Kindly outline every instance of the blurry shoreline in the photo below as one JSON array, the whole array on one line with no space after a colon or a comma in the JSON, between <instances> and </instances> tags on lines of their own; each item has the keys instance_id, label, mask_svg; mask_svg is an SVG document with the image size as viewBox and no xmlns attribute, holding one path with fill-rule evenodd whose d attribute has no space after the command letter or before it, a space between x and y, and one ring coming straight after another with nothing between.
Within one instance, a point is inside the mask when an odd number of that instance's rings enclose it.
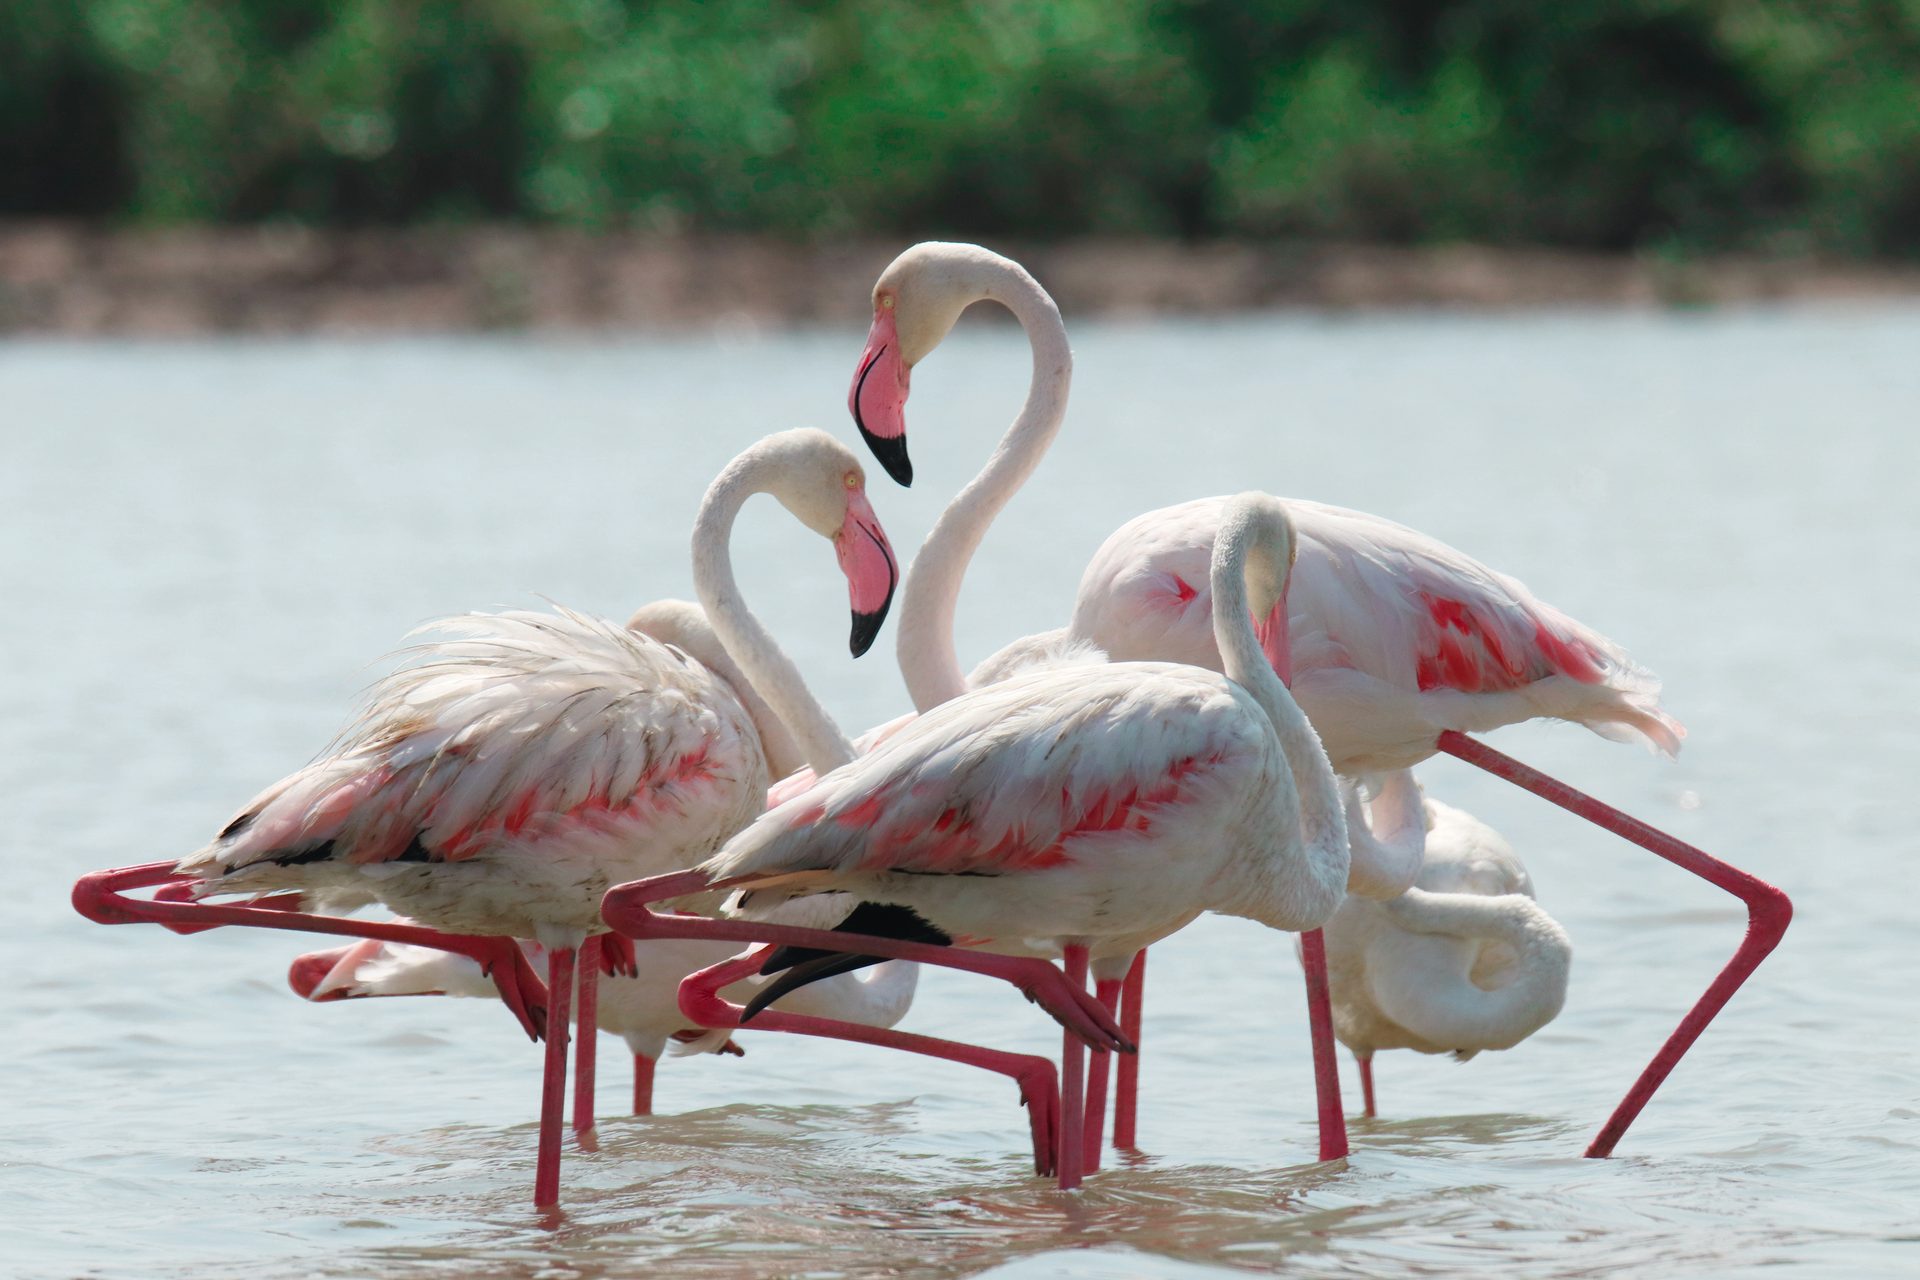
<instances>
[{"instance_id":1,"label":"blurry shoreline","mask_svg":"<svg viewBox=\"0 0 1920 1280\"><path fill-rule=\"evenodd\" d=\"M685 237L497 226L348 231L285 227L104 230L66 224L0 224L0 334L175 336L220 334L653 331L723 326L864 325L871 282L905 240L796 244L760 237ZM1192 245L1150 240L1088 239L1046 244L993 241L1032 269L1070 316L1210 315L1279 308L1327 310L1715 306L1920 299L1920 266L1729 257L1691 259L1465 246L1415 248L1335 243L1218 242Z\"/></svg>"}]
</instances>

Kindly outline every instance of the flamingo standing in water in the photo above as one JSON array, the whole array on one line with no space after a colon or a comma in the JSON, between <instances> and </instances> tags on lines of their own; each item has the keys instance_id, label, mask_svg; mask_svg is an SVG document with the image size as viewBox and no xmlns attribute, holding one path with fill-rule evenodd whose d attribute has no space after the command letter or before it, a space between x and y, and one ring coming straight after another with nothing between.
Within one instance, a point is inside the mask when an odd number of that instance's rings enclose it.
<instances>
[{"instance_id":1,"label":"flamingo standing in water","mask_svg":"<svg viewBox=\"0 0 1920 1280\"><path fill-rule=\"evenodd\" d=\"M1462 1062L1483 1051L1510 1049L1551 1021L1564 1005L1572 950L1564 930L1534 901L1532 881L1506 841L1492 828L1461 810L1427 798L1424 802L1425 860L1415 886L1387 902L1350 896L1324 927L1334 1030L1359 1063L1366 1116L1376 1115L1372 1060L1379 1049L1406 1048L1428 1054L1449 1053Z\"/></svg>"},{"instance_id":2,"label":"flamingo standing in water","mask_svg":"<svg viewBox=\"0 0 1920 1280\"><path fill-rule=\"evenodd\" d=\"M1341 774L1370 775L1379 788L1373 823L1384 838L1361 836L1352 856L1354 893L1392 898L1419 874L1424 836L1408 768L1438 750L1454 754L1553 801L1736 894L1750 907L1750 936L1641 1075L1587 1152L1605 1156L1681 1055L1783 934L1792 909L1780 891L1464 736L1540 715L1572 720L1610 738L1639 739L1672 754L1684 730L1657 705L1658 682L1611 641L1534 598L1521 584L1420 533L1377 517L1315 503L1290 501L1300 552L1287 627L1268 655L1282 678L1296 681L1300 701ZM915 707L930 707L964 690L951 627L962 573L993 517L1036 467L1060 426L1071 376L1071 354L1056 306L1019 265L976 246L930 243L911 247L883 272L873 291L873 323L849 393L850 411L877 460L903 485L912 480L903 419L912 368L941 342L968 305L991 298L1010 309L1028 333L1034 363L1027 401L985 469L950 504L928 542L952 523L941 559L916 559L897 643ZM1015 668L1032 653L1084 640L1118 659L1179 660L1217 668L1206 568L1228 499L1216 498L1149 513L1122 527L1098 551L1083 577L1070 628L1017 642L975 671L981 679ZM1346 1154L1319 936L1303 937L1326 1159ZM1103 1002L1122 1001L1125 1032L1137 1043L1144 956L1119 981L1101 983ZM1132 1145L1137 1055L1123 1061L1115 1125L1116 1144Z\"/></svg>"},{"instance_id":3,"label":"flamingo standing in water","mask_svg":"<svg viewBox=\"0 0 1920 1280\"><path fill-rule=\"evenodd\" d=\"M684 976L724 961L738 949L733 944L686 939L642 943L635 946L633 974L603 974L595 1007L575 1017L625 1038L634 1061L633 1113L651 1114L655 1066L662 1053L742 1053L725 1031L691 1026L679 1007L676 990ZM350 946L299 956L289 970L289 984L304 998L320 1002L415 995L498 996L498 989L483 967L469 957L415 944L364 940ZM806 765L792 734L725 649L701 607L688 601L665 599L644 605L627 621L628 628L678 649L708 670L739 700L760 740L771 776L783 778ZM779 1004L783 1011L873 1027L893 1027L908 1011L916 988L918 968L908 962L889 962L864 978L854 974L815 986ZM584 1133L593 1123L593 1040L588 1034L576 1050L574 1129ZM744 979L722 993L725 998L745 1000L760 983ZM546 949L534 941L521 942L539 971L546 971Z\"/></svg>"},{"instance_id":4,"label":"flamingo standing in water","mask_svg":"<svg viewBox=\"0 0 1920 1280\"><path fill-rule=\"evenodd\" d=\"M759 813L768 779L760 736L736 695L703 666L649 637L563 611L469 616L439 625L451 638L414 650L418 661L380 681L357 719L323 757L258 796L211 843L177 864L200 897L284 890L377 900L440 931L501 937L517 986L526 963L512 937L536 938L551 954L536 1204L557 1198L560 1118L575 951L603 930L599 900L613 883L687 865L710 852ZM820 431L796 431L768 437L733 461L710 489L694 534L695 572L713 614L764 670L792 667L748 613L732 580L726 544L735 511L754 492L771 492L806 526L833 542L851 593L854 654L869 646L892 598L896 562L865 495L863 471L848 450ZM823 766L846 758L849 748L837 730L804 716L788 681L762 684L759 692L791 727L804 753ZM590 992L599 966L589 963L582 979Z\"/></svg>"},{"instance_id":5,"label":"flamingo standing in water","mask_svg":"<svg viewBox=\"0 0 1920 1280\"><path fill-rule=\"evenodd\" d=\"M951 699L907 723L868 753L776 806L697 871L716 887L740 886L739 914L758 919L796 894L837 892L906 909L936 937L1006 956L1065 956L1069 984L1084 984L1088 962L1130 956L1209 909L1292 931L1318 927L1344 894L1349 856L1341 795L1318 739L1265 658L1253 616L1265 630L1281 623L1294 539L1283 507L1263 494L1236 499L1216 547L1211 573L1225 674L1170 663L1097 663L1028 671ZM1083 1114L1081 1040L1068 1034L1059 1156L1061 1186L1079 1181ZM839 957L789 948L770 967L796 961L791 983L834 970ZM845 934L826 934L809 941L827 952L867 949ZM624 889L609 896L608 915L619 914ZM783 979L755 999L771 998L790 984Z\"/></svg>"}]
</instances>

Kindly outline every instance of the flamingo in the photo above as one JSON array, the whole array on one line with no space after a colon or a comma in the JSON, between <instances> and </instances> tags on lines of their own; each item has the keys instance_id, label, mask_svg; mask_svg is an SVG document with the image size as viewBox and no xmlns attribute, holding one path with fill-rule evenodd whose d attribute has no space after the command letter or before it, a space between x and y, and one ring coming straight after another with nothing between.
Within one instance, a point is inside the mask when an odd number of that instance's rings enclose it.
<instances>
[{"instance_id":1,"label":"flamingo","mask_svg":"<svg viewBox=\"0 0 1920 1280\"><path fill-rule=\"evenodd\" d=\"M1466 812L1427 797L1423 805L1425 861L1415 886L1388 902L1350 895L1324 927L1334 1029L1358 1062L1366 1116L1376 1115L1372 1060L1378 1049L1402 1048L1468 1060L1482 1051L1510 1049L1551 1021L1564 1005L1572 949L1564 930L1535 902L1528 872L1499 833Z\"/></svg>"},{"instance_id":2,"label":"flamingo","mask_svg":"<svg viewBox=\"0 0 1920 1280\"><path fill-rule=\"evenodd\" d=\"M1408 768L1439 750L1456 755L1547 798L1738 895L1749 907L1750 935L1657 1054L1588 1148L1588 1155L1605 1156L1704 1027L1779 940L1792 913L1781 891L1465 736L1540 715L1571 720L1612 739L1638 739L1672 755L1685 730L1658 705L1658 682L1610 640L1533 597L1520 583L1423 534L1378 517L1311 502L1289 501L1300 548L1286 642L1267 655L1319 731L1336 772L1366 777L1379 791L1378 836L1356 832L1351 891L1388 899L1412 883L1421 864L1424 838ZM991 520L1036 467L1060 427L1071 377L1071 354L1056 305L1019 264L977 246L931 242L908 248L881 274L873 290L872 324L849 393L849 410L876 459L902 485L913 480L903 420L912 368L941 342L968 305L991 298L1011 310L1028 334L1034 367L1025 404L987 465L944 512L934 534L953 526L938 560L922 552L907 583L897 644L915 707L934 706L966 689L952 638L961 575ZM1082 579L1069 628L1017 642L976 669L976 680L1013 669L1034 651L1085 641L1116 659L1182 660L1219 669L1206 574L1228 498L1212 498L1142 515L1121 528L1096 553ZM1310 931L1303 939L1326 1159L1346 1154L1326 997L1323 940ZM1143 956L1121 982L1102 982L1101 1000L1120 1003L1123 1029L1137 1047ZM1116 1145L1131 1145L1138 1054L1122 1061L1115 1122Z\"/></svg>"},{"instance_id":3,"label":"flamingo","mask_svg":"<svg viewBox=\"0 0 1920 1280\"><path fill-rule=\"evenodd\" d=\"M535 938L550 951L546 1062L535 1201L544 1207L557 1199L561 1104L575 951L604 930L598 902L612 883L687 865L711 852L760 811L768 779L760 736L736 694L706 668L652 638L563 609L461 617L436 626L447 638L413 650L417 661L380 680L357 718L322 758L256 796L209 844L176 864L198 897L286 890L376 900L439 931L499 938L516 981L526 962L511 937ZM868 648L890 603L897 574L893 555L865 493L863 469L847 449L821 431L794 431L768 437L737 457L710 487L694 532L694 574L739 653L750 651L761 669L793 668L739 600L726 548L734 514L750 494L770 491L800 522L832 542L851 594L853 654ZM847 757L846 740L781 682L759 688L810 759L825 765ZM582 989L592 992L599 965L588 964Z\"/></svg>"},{"instance_id":4,"label":"flamingo","mask_svg":"<svg viewBox=\"0 0 1920 1280\"><path fill-rule=\"evenodd\" d=\"M636 946L632 974L603 972L595 1018L576 1013L577 1020L620 1035L628 1044L634 1067L633 1114L650 1115L656 1062L669 1048L675 1055L743 1052L724 1031L689 1026L678 1006L676 991L684 976L724 961L736 949L724 943L672 940ZM469 957L415 944L365 940L351 946L297 956L289 970L289 983L301 997L318 1002L415 995L498 996L498 989L483 967ZM698 603L663 598L641 606L628 620L627 628L678 649L712 673L741 704L759 737L770 774L781 778L807 766L794 736L730 655ZM891 962L863 980L855 975L820 985L781 1003L784 1011L875 1027L893 1027L909 1009L918 980L915 965ZM582 1134L593 1126L592 1042L589 1036L577 1048L573 1128ZM546 949L534 941L519 942L542 974L546 969ZM724 995L744 1000L758 984L750 980L733 984Z\"/></svg>"},{"instance_id":5,"label":"flamingo","mask_svg":"<svg viewBox=\"0 0 1920 1280\"><path fill-rule=\"evenodd\" d=\"M1342 798L1318 738L1265 659L1256 627L1281 626L1294 540L1284 507L1264 494L1238 498L1217 542L1211 573L1225 674L1166 662L1093 663L1029 670L947 701L905 724L874 749L773 808L695 872L715 888L739 887L735 914L761 919L796 894L836 892L910 911L918 935L1017 958L1064 956L1068 983L1083 985L1089 964L1132 955L1208 910L1251 918L1287 932L1318 927L1344 893L1349 857ZM1081 1174L1084 1063L1081 1038L1066 1034L1059 1185L1074 1187ZM788 948L766 966L793 970L755 997L756 1005L838 966L836 951L865 950L868 939L826 933L805 942L830 954ZM620 914L629 886L609 895L608 915Z\"/></svg>"}]
</instances>

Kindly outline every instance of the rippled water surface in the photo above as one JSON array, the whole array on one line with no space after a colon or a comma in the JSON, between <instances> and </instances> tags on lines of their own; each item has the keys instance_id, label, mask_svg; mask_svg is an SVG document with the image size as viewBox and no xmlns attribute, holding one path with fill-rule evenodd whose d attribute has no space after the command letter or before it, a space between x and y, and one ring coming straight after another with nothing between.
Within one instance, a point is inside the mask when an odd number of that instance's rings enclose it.
<instances>
[{"instance_id":1,"label":"rippled water surface","mask_svg":"<svg viewBox=\"0 0 1920 1280\"><path fill-rule=\"evenodd\" d=\"M654 1119L617 1118L625 1068L607 1039L599 1151L569 1154L558 1224L529 1210L538 1056L497 1006L437 999L306 1006L283 985L298 936L91 926L65 904L80 871L186 852L264 783L309 758L408 627L442 613L552 599L619 617L644 598L690 594L685 538L701 488L728 456L766 430L813 423L852 438L841 406L858 334L529 342L0 346L0 580L9 608L0 725L9 812L3 1128L0 1249L8 1273L36 1276L1179 1276L1285 1269L1322 1274L1736 1274L1787 1263L1823 1275L1911 1275L1920 1264L1920 1050L1911 805L1916 749L1920 314L1900 312L1424 318L1078 326L1074 407L1054 453L982 548L961 609L963 659L1063 619L1081 565L1106 532L1143 508L1249 486L1371 509L1426 529L1517 575L1657 668L1692 736L1676 764L1558 725L1501 730L1494 742L1786 887L1799 913L1785 944L1698 1045L1609 1162L1579 1159L1584 1141L1741 936L1742 912L1727 896L1495 780L1447 761L1422 771L1430 790L1504 830L1577 947L1566 1012L1526 1045L1465 1064L1392 1052L1378 1060L1383 1118L1356 1122L1350 1160L1315 1164L1304 999L1290 940L1240 922L1206 921L1153 952L1139 1156L1064 1196L1027 1175L1023 1115L1000 1078L840 1045L744 1034L748 1057L663 1063ZM846 659L844 595L830 552L766 504L743 519L737 546L748 594L849 726L866 726L906 707L887 641L859 665ZM914 491L872 485L895 542L910 548L1018 404L1028 364L1018 332L971 319L913 378ZM907 1027L1043 1053L1059 1045L1053 1025L1001 986L932 974Z\"/></svg>"}]
</instances>

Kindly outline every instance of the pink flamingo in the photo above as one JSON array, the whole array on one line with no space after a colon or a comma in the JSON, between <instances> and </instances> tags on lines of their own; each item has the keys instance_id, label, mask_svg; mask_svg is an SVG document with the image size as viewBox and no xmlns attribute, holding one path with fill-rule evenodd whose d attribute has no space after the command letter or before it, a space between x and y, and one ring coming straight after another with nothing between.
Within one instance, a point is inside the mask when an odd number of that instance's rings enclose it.
<instances>
[{"instance_id":1,"label":"pink flamingo","mask_svg":"<svg viewBox=\"0 0 1920 1280\"><path fill-rule=\"evenodd\" d=\"M1015 957L1066 956L1068 984L1084 984L1089 958L1129 957L1207 910L1245 916L1286 931L1315 927L1331 914L1344 893L1349 857L1341 796L1318 739L1264 656L1252 617L1266 630L1281 627L1294 538L1283 507L1263 494L1237 498L1217 545L1211 573L1225 674L1167 663L1083 664L1027 671L947 701L905 725L870 752L778 805L696 871L716 887L741 886L737 914L759 919L797 894L835 892L910 910L920 929L975 950ZM1058 1174L1063 1188L1079 1182L1084 1108L1081 1038L1067 1033ZM767 929L769 936L825 951L890 953L885 939ZM791 952L773 957L773 968L796 960L791 979L803 983L838 959ZM608 896L607 916L625 918L627 903L663 891L674 877L655 886L627 886ZM932 962L989 971L982 956L939 955ZM784 980L759 993L755 1005L785 990Z\"/></svg>"},{"instance_id":2,"label":"pink flamingo","mask_svg":"<svg viewBox=\"0 0 1920 1280\"><path fill-rule=\"evenodd\" d=\"M380 681L361 714L324 757L257 796L210 844L177 864L197 896L290 891L380 902L450 934L536 938L552 953L536 1204L557 1199L560 1119L575 952L603 930L599 899L614 882L685 866L713 850L760 812L768 778L759 735L739 699L705 668L646 636L563 611L470 616L440 625L452 638L413 651L420 660ZM734 512L752 492L772 492L802 523L833 542L851 591L854 654L868 647L892 598L895 561L865 495L863 471L848 450L820 431L797 431L769 437L733 461L709 490L694 536L695 575L763 669L791 665L747 613L733 583L726 544ZM773 683L761 693L793 728L803 751L822 764L846 758L849 748L837 730L794 713L790 690ZM520 989L537 988L516 945L509 965L489 964L496 978L510 971ZM435 942L389 929L385 940ZM588 964L583 989L591 993L599 965Z\"/></svg>"},{"instance_id":3,"label":"pink flamingo","mask_svg":"<svg viewBox=\"0 0 1920 1280\"><path fill-rule=\"evenodd\" d=\"M1749 934L1724 970L1654 1057L1587 1151L1606 1156L1685 1050L1779 940L1792 906L1780 891L1465 736L1538 715L1573 720L1609 738L1641 739L1671 754L1684 730L1657 705L1658 683L1615 644L1534 598L1521 584L1414 530L1362 513L1297 500L1288 504L1300 539L1287 645L1268 654L1319 731L1336 771L1351 775L1384 775L1380 838L1361 835L1352 855L1354 892L1389 898L1411 883L1421 864L1422 829L1409 806L1411 779L1393 776L1437 751L1451 753L1567 808L1738 895L1749 908ZM848 396L855 422L879 461L899 483L911 482L903 418L912 367L939 345L967 305L991 298L1011 310L1029 335L1034 367L1026 403L985 469L949 505L928 544L952 524L941 559L918 558L907 584L897 645L916 707L934 706L966 689L954 648L952 622L961 574L989 523L1035 468L1061 425L1071 374L1071 355L1056 306L1019 265L976 246L930 243L909 248L882 273L873 291L873 323ZM1017 642L975 670L976 681L1012 669L1036 650L1084 640L1116 658L1185 661L1220 669L1210 618L1207 567L1218 525L1231 500L1217 497L1149 513L1122 527L1098 551L1084 574L1069 629ZM1324 1159L1347 1152L1327 1003L1322 939L1313 931L1302 937L1320 1095ZM1144 956L1120 979L1102 974L1101 1000L1120 1003L1122 1027L1137 1046ZM1138 1055L1122 1061L1115 1120L1115 1143L1131 1146ZM1095 1057L1096 1099L1104 1059Z\"/></svg>"},{"instance_id":4,"label":"pink flamingo","mask_svg":"<svg viewBox=\"0 0 1920 1280\"><path fill-rule=\"evenodd\" d=\"M1427 798L1424 803L1425 860L1415 886L1388 902L1350 896L1323 927L1335 1033L1359 1063L1366 1116L1376 1115L1372 1060L1379 1049L1406 1048L1428 1054L1449 1053L1462 1062L1483 1051L1510 1049L1551 1021L1564 1005L1572 950L1564 930L1534 901L1531 877L1505 840L1488 825L1460 810Z\"/></svg>"}]
</instances>

